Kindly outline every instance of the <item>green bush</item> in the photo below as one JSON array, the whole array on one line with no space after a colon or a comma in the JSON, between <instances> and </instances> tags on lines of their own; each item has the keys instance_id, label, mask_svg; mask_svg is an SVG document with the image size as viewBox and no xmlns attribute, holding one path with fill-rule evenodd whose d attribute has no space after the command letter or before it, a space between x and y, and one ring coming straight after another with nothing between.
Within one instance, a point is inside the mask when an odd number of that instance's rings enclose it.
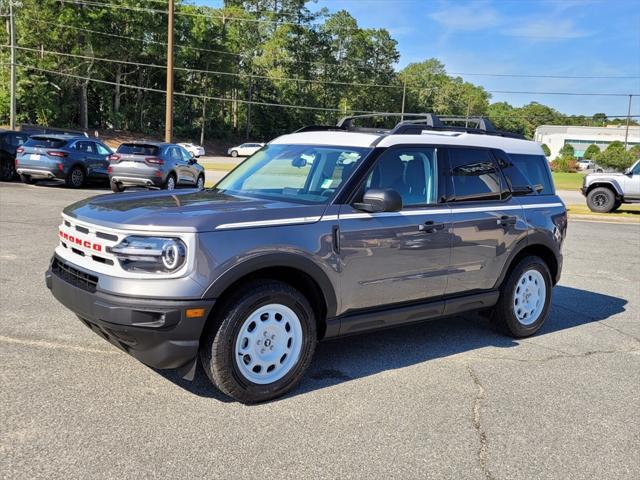
<instances>
[{"instance_id":1,"label":"green bush","mask_svg":"<svg viewBox=\"0 0 640 480\"><path fill-rule=\"evenodd\" d=\"M616 169L617 170L622 171L632 165L636 160L634 153L626 150L623 143L618 141L614 141L603 151L594 156L594 160L599 166Z\"/></svg>"},{"instance_id":2,"label":"green bush","mask_svg":"<svg viewBox=\"0 0 640 480\"><path fill-rule=\"evenodd\" d=\"M597 145L593 144L591 144L585 151L583 157L586 160L590 160L594 158L601 150L600 149Z\"/></svg>"},{"instance_id":3,"label":"green bush","mask_svg":"<svg viewBox=\"0 0 640 480\"><path fill-rule=\"evenodd\" d=\"M548 157L551 155L551 152L549 148L546 144L542 144L541 148L542 148L543 151L545 156Z\"/></svg>"},{"instance_id":4,"label":"green bush","mask_svg":"<svg viewBox=\"0 0 640 480\"><path fill-rule=\"evenodd\" d=\"M559 153L560 157L575 158L575 150L573 146L569 144L565 144L562 148Z\"/></svg>"},{"instance_id":5,"label":"green bush","mask_svg":"<svg viewBox=\"0 0 640 480\"><path fill-rule=\"evenodd\" d=\"M578 171L578 163L574 158L566 156L558 156L555 160L551 162L550 166L553 172L557 172L574 173Z\"/></svg>"}]
</instances>

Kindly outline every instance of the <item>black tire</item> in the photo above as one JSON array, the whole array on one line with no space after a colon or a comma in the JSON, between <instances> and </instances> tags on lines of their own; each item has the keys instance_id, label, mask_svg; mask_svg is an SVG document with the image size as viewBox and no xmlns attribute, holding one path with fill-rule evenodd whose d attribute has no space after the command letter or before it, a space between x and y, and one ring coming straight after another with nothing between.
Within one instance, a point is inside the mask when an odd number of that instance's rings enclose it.
<instances>
[{"instance_id":1,"label":"black tire","mask_svg":"<svg viewBox=\"0 0 640 480\"><path fill-rule=\"evenodd\" d=\"M113 181L109 183L110 184L112 192L116 193L120 193L125 191L125 187L121 183Z\"/></svg>"},{"instance_id":2,"label":"black tire","mask_svg":"<svg viewBox=\"0 0 640 480\"><path fill-rule=\"evenodd\" d=\"M521 338L533 335L542 327L548 315L552 292L552 280L548 265L538 256L526 256L520 260L503 281L498 302L494 308L490 319L493 327L500 332L515 338ZM516 314L515 297L521 279L525 273L533 270L539 272L545 284L545 296L541 311L533 323L523 323Z\"/></svg>"},{"instance_id":3,"label":"black tire","mask_svg":"<svg viewBox=\"0 0 640 480\"><path fill-rule=\"evenodd\" d=\"M29 184L34 184L35 182L35 180L29 175L20 174L20 179L22 183Z\"/></svg>"},{"instance_id":4,"label":"black tire","mask_svg":"<svg viewBox=\"0 0 640 480\"><path fill-rule=\"evenodd\" d=\"M67 175L65 179L65 183L67 187L74 188L79 188L83 187L86 183L86 176L85 172L81 166L75 165L70 170Z\"/></svg>"},{"instance_id":5,"label":"black tire","mask_svg":"<svg viewBox=\"0 0 640 480\"><path fill-rule=\"evenodd\" d=\"M177 180L175 174L172 173L168 175L166 180L163 185L162 188L166 190L173 190L177 188ZM171 180L173 180L173 187L171 187Z\"/></svg>"},{"instance_id":6,"label":"black tire","mask_svg":"<svg viewBox=\"0 0 640 480\"><path fill-rule=\"evenodd\" d=\"M199 190L203 190L204 188L205 180L205 176L202 174L198 176L196 184L196 188ZM200 182L202 183L202 187L200 187Z\"/></svg>"},{"instance_id":7,"label":"black tire","mask_svg":"<svg viewBox=\"0 0 640 480\"><path fill-rule=\"evenodd\" d=\"M234 158L238 156L238 152L236 150L232 150L231 153L231 157L235 157Z\"/></svg>"},{"instance_id":8,"label":"black tire","mask_svg":"<svg viewBox=\"0 0 640 480\"><path fill-rule=\"evenodd\" d=\"M616 202L615 193L610 189L606 187L597 187L590 191L587 196L587 205L591 211L599 213L607 213L613 210Z\"/></svg>"},{"instance_id":9,"label":"black tire","mask_svg":"<svg viewBox=\"0 0 640 480\"><path fill-rule=\"evenodd\" d=\"M212 318L203 335L200 346L200 358L205 371L214 385L225 394L243 403L254 403L266 401L283 395L297 384L307 369L313 356L317 339L315 315L307 299L297 290L285 283L273 280L261 280L249 282L240 287L229 300L223 305L216 318ZM296 314L300 322L301 330L301 347L298 359L282 378L268 384L260 384L252 382L242 373L235 360L235 347L238 336L245 321L259 308L271 304L278 304L286 306Z\"/></svg>"},{"instance_id":10,"label":"black tire","mask_svg":"<svg viewBox=\"0 0 640 480\"><path fill-rule=\"evenodd\" d=\"M622 202L618 201L617 200L614 204L612 210L611 208L611 212L613 212L619 209L622 204Z\"/></svg>"},{"instance_id":11,"label":"black tire","mask_svg":"<svg viewBox=\"0 0 640 480\"><path fill-rule=\"evenodd\" d=\"M2 161L0 165L0 180L5 181L13 181L16 175L15 164L13 160L5 158Z\"/></svg>"}]
</instances>

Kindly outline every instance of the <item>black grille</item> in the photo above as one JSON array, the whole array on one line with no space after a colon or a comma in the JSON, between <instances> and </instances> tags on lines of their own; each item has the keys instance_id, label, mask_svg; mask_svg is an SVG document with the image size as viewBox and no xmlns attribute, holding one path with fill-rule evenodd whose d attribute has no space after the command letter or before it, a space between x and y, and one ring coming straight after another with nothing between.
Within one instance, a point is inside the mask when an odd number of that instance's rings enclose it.
<instances>
[{"instance_id":1,"label":"black grille","mask_svg":"<svg viewBox=\"0 0 640 480\"><path fill-rule=\"evenodd\" d=\"M94 293L99 279L97 277L83 272L65 263L58 258L54 258L52 265L52 272L60 278L70 284L89 292Z\"/></svg>"}]
</instances>

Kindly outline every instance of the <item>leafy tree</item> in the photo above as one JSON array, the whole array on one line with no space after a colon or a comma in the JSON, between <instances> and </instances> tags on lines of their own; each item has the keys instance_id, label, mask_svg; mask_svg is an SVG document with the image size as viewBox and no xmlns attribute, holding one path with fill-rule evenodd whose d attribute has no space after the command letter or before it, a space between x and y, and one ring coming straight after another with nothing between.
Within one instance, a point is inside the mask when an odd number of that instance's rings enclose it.
<instances>
[{"instance_id":1,"label":"leafy tree","mask_svg":"<svg viewBox=\"0 0 640 480\"><path fill-rule=\"evenodd\" d=\"M545 156L548 157L551 155L551 152L549 148L546 144L542 144L542 146L541 146Z\"/></svg>"},{"instance_id":2,"label":"leafy tree","mask_svg":"<svg viewBox=\"0 0 640 480\"><path fill-rule=\"evenodd\" d=\"M633 154L636 159L640 159L640 144L636 144L638 145L634 145L629 151L632 155Z\"/></svg>"},{"instance_id":3,"label":"leafy tree","mask_svg":"<svg viewBox=\"0 0 640 480\"><path fill-rule=\"evenodd\" d=\"M573 146L569 144L565 144L561 149L559 153L561 157L572 158L576 157L575 156L575 150Z\"/></svg>"},{"instance_id":4,"label":"leafy tree","mask_svg":"<svg viewBox=\"0 0 640 480\"><path fill-rule=\"evenodd\" d=\"M606 125L607 121L607 115L604 113L597 113L593 115L592 120L595 125Z\"/></svg>"},{"instance_id":5,"label":"leafy tree","mask_svg":"<svg viewBox=\"0 0 640 480\"><path fill-rule=\"evenodd\" d=\"M595 160L598 165L611 168L622 171L632 165L636 160L634 153L626 150L623 143L615 140L614 142L610 143L606 149L595 156Z\"/></svg>"},{"instance_id":6,"label":"leafy tree","mask_svg":"<svg viewBox=\"0 0 640 480\"><path fill-rule=\"evenodd\" d=\"M583 159L589 160L593 159L596 154L600 153L600 149L597 145L593 144L592 144L588 146L583 155Z\"/></svg>"}]
</instances>

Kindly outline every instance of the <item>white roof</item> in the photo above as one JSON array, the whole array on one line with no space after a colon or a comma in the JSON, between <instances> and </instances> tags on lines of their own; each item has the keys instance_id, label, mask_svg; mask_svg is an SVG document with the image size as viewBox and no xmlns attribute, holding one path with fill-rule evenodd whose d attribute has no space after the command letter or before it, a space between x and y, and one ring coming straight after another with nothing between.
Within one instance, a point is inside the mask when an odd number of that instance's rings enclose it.
<instances>
[{"instance_id":1,"label":"white roof","mask_svg":"<svg viewBox=\"0 0 640 480\"><path fill-rule=\"evenodd\" d=\"M491 135L475 134L451 131L434 131L426 130L420 135L390 135L344 131L311 131L284 135L271 141L272 144L317 145L323 145L353 147L371 147L375 141L380 140L376 146L383 147L406 144L428 144L463 146L471 146L501 149L508 153L539 155L543 154L541 147L538 143L528 140Z\"/></svg>"}]
</instances>

